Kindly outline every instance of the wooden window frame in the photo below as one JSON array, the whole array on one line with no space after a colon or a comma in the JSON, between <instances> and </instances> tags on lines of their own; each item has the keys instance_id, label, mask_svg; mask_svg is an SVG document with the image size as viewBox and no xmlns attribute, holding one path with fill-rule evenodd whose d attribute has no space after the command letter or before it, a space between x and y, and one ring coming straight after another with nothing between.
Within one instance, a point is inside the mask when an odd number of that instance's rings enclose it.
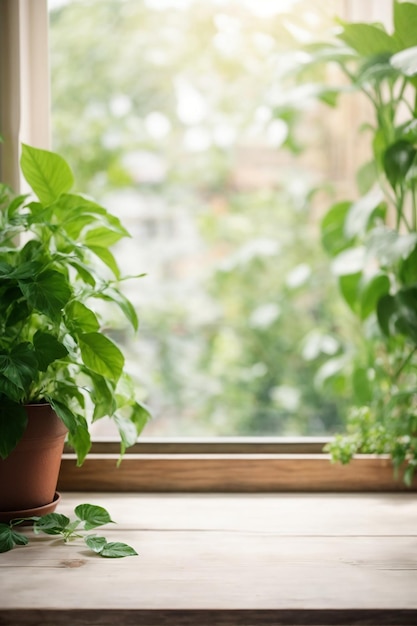
<instances>
[{"instance_id":1,"label":"wooden window frame","mask_svg":"<svg viewBox=\"0 0 417 626\"><path fill-rule=\"evenodd\" d=\"M20 147L21 142L46 149L50 148L50 100L48 50L48 15L47 0L0 0L0 131L4 140L0 150L0 180L7 183L18 193L25 190L19 169Z\"/></svg>"},{"instance_id":2,"label":"wooden window frame","mask_svg":"<svg viewBox=\"0 0 417 626\"><path fill-rule=\"evenodd\" d=\"M329 456L323 452L323 446L330 440L321 438L234 438L185 439L157 439L141 438L136 445L128 450L122 463L118 466L118 444L108 440L94 441L91 452L81 468L76 467L75 456L68 450L63 456L59 488L66 491L140 491L144 492L179 491L191 492L272 491L313 491L404 491L405 487L401 479L394 479L390 458L365 455L358 456L347 466L331 464ZM47 0L0 0L0 128L5 141L0 150L0 179L11 185L18 192L23 190L19 171L19 151L21 141L41 148L50 149L50 114L48 47L48 15ZM363 4L361 0L350 0L352 19L357 19ZM381 16L381 0L372 0L371 15L376 12ZM387 17L387 2L383 16Z\"/></svg>"},{"instance_id":3,"label":"wooden window frame","mask_svg":"<svg viewBox=\"0 0 417 626\"><path fill-rule=\"evenodd\" d=\"M261 438L211 438L206 440L162 439L142 439L128 451L119 465L118 443L107 440L96 441L82 467L77 467L75 455L66 450L62 461L59 486L62 491L173 492L398 492L417 489L417 479L410 488L405 486L401 476L394 476L392 463L388 456L358 455L347 465L331 463L330 456L323 451L323 446L331 439L309 438L290 439L265 437Z\"/></svg>"}]
</instances>

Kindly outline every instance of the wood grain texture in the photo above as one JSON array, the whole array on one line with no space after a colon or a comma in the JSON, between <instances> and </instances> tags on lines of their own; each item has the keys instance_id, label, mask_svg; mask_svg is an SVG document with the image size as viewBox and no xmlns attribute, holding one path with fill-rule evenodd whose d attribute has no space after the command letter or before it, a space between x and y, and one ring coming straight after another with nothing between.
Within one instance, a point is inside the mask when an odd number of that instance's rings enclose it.
<instances>
[{"instance_id":1,"label":"wood grain texture","mask_svg":"<svg viewBox=\"0 0 417 626\"><path fill-rule=\"evenodd\" d=\"M126 454L209 454L318 454L323 453L323 447L331 441L332 437L275 437L261 436L255 437L251 436L221 437L199 437L176 438L172 437L166 438L146 437L142 435L137 442L126 450ZM110 437L94 437L92 444L91 453L104 454L120 454L120 442ZM71 453L72 449L67 445L66 452Z\"/></svg>"},{"instance_id":2,"label":"wood grain texture","mask_svg":"<svg viewBox=\"0 0 417 626\"><path fill-rule=\"evenodd\" d=\"M69 609L64 612L57 610L40 610L0 611L0 626L197 626L373 626L416 626L416 612L405 610L386 611L377 609L369 610L287 610L252 610L247 611L219 610L143 610L136 611L124 610L85 610Z\"/></svg>"},{"instance_id":3,"label":"wood grain texture","mask_svg":"<svg viewBox=\"0 0 417 626\"><path fill-rule=\"evenodd\" d=\"M0 626L62 625L77 626L118 624L122 625L228 626L285 625L336 626L385 625L406 626L417 623L417 533L416 529L417 503L413 494L228 494L74 494L64 494L59 511L68 515L80 501L106 506L118 524L102 531L110 540L126 541L137 549L139 556L120 560L104 559L89 555L83 544L56 545L53 538L33 537L30 545L0 555Z\"/></svg>"},{"instance_id":4,"label":"wood grain texture","mask_svg":"<svg viewBox=\"0 0 417 626\"><path fill-rule=\"evenodd\" d=\"M390 459L365 456L356 457L349 465L331 464L328 456L323 454L139 454L128 454L117 468L117 456L113 454L91 454L80 468L76 467L74 455L64 455L60 472L59 489L65 491L77 490L82 491L161 492L316 492L389 492L409 490L400 479L394 478ZM412 490L417 490L417 481L413 482Z\"/></svg>"}]
</instances>

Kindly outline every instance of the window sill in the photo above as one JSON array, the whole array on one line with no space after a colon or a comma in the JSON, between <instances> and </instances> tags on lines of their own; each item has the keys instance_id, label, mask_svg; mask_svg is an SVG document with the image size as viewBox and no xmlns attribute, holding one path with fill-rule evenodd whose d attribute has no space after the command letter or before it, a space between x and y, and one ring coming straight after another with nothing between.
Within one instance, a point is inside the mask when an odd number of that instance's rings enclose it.
<instances>
[{"instance_id":1,"label":"window sill","mask_svg":"<svg viewBox=\"0 0 417 626\"><path fill-rule=\"evenodd\" d=\"M84 545L45 545L55 541L35 536L28 545L3 554L0 563L2 582L0 621L1 626L30 626L41 623L46 626L65 624L76 626L101 625L191 626L320 625L346 626L399 624L406 626L417 623L417 561L415 555L415 498L413 494L228 494L143 494L139 495L65 493L59 511L70 515L75 505L86 501L106 507L118 524L103 532L109 540L126 541L138 551L139 557L116 560L87 555Z\"/></svg>"},{"instance_id":2,"label":"window sill","mask_svg":"<svg viewBox=\"0 0 417 626\"><path fill-rule=\"evenodd\" d=\"M410 491L404 484L401 477L394 478L392 465L389 458L369 455L358 455L349 465L331 464L329 456L319 451L323 448L312 442L309 454L307 443L302 443L304 452L289 452L297 449L296 442L281 444L264 442L260 444L229 444L223 449L219 443L192 443L171 444L146 442L135 447L133 451L126 454L121 464L117 468L117 447L112 443L97 443L81 468L76 467L75 456L68 453L64 455L61 468L59 487L61 491L176 492L374 492ZM417 478L410 489L417 490Z\"/></svg>"}]
</instances>

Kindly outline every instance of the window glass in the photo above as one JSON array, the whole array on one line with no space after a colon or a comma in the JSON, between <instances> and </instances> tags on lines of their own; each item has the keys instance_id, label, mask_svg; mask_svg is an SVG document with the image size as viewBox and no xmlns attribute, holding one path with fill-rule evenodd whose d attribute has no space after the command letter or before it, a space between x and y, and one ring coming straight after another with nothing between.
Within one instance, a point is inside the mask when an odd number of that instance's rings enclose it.
<instances>
[{"instance_id":1,"label":"window glass","mask_svg":"<svg viewBox=\"0 0 417 626\"><path fill-rule=\"evenodd\" d=\"M92 195L120 217L132 236L114 251L126 274L146 273L144 278L125 282L123 287L138 309L142 327L135 338L114 311L113 335L128 353L129 369L154 417L143 433L148 436L325 435L340 429L346 394L342 379L328 376L322 366L333 355L335 366L351 338L344 305L340 302L319 237L320 212L340 194L350 193L351 179L344 146L346 122L341 111L316 104L307 81L294 79L294 70L303 60L302 45L329 37L344 3L332 0L49 0L53 147L71 163L79 190ZM111 433L104 422L98 426L97 435Z\"/></svg>"}]
</instances>

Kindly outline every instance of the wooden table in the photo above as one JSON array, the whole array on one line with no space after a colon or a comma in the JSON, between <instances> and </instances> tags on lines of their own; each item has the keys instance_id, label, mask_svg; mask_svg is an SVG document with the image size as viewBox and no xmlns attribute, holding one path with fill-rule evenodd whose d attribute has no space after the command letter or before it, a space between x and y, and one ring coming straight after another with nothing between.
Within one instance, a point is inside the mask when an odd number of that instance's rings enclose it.
<instances>
[{"instance_id":1,"label":"wooden table","mask_svg":"<svg viewBox=\"0 0 417 626\"><path fill-rule=\"evenodd\" d=\"M89 502L105 506L118 524L102 530L109 540L125 541L136 548L140 556L121 559L103 559L88 552L83 544L56 545L53 538L33 537L29 545L0 555L0 625L119 625L225 626L230 625L351 625L367 624L404 626L417 623L417 502L414 494L137 494L66 494L58 511L69 515L77 503Z\"/></svg>"}]
</instances>

